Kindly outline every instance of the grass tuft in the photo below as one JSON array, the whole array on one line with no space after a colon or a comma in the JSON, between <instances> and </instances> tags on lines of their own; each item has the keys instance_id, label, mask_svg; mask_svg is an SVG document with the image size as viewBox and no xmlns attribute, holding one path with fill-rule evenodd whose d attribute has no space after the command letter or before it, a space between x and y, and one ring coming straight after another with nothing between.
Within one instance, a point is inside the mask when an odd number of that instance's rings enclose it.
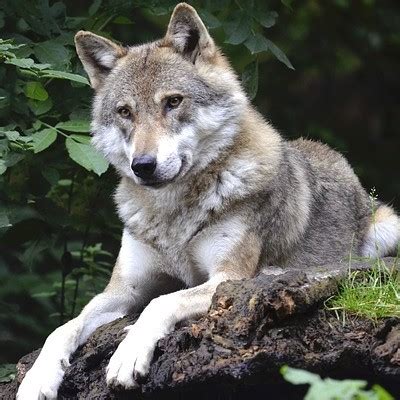
<instances>
[{"instance_id":1,"label":"grass tuft","mask_svg":"<svg viewBox=\"0 0 400 400\"><path fill-rule=\"evenodd\" d=\"M400 253L400 245L398 251L398 255L390 269L382 259L370 259L373 263L370 269L366 271L351 271L352 253L350 253L348 277L340 285L338 294L331 297L325 303L328 309L334 311L338 318L342 319L344 324L348 315L359 316L375 320L386 317L400 317L400 274L398 268L396 268ZM375 217L377 206L377 199L375 187L370 192L371 209L372 213L372 221L375 221ZM376 253L379 254L376 226L374 223Z\"/></svg>"},{"instance_id":2,"label":"grass tuft","mask_svg":"<svg viewBox=\"0 0 400 400\"><path fill-rule=\"evenodd\" d=\"M400 317L400 275L397 269L395 268L397 259L391 267L386 266L383 260L376 259L371 269L367 271L349 271L348 277L341 283L338 294L330 298L326 303L328 309L334 311L341 320L345 321L348 315L360 316L375 320L386 317Z\"/></svg>"}]
</instances>

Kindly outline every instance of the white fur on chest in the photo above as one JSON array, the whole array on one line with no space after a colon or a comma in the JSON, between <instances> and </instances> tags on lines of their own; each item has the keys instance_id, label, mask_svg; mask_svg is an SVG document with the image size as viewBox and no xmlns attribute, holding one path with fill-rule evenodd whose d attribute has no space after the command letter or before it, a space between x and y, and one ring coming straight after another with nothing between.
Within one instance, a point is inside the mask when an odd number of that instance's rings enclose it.
<instances>
[{"instance_id":1,"label":"white fur on chest","mask_svg":"<svg viewBox=\"0 0 400 400\"><path fill-rule=\"evenodd\" d=\"M201 278L188 250L192 239L196 234L206 217L198 212L191 213L187 211L175 214L173 218L169 216L158 215L156 216L147 214L145 209L136 214L134 223L130 219L129 229L137 239L149 244L158 254L163 263L162 269L169 274L177 277L185 282L190 286L197 284Z\"/></svg>"},{"instance_id":2,"label":"white fur on chest","mask_svg":"<svg viewBox=\"0 0 400 400\"><path fill-rule=\"evenodd\" d=\"M185 188L181 185L168 186L155 191L152 197L153 205L145 204L141 198L135 198L128 185L121 185L116 195L119 214L129 232L135 239L147 244L155 250L164 261L166 272L178 277L190 285L198 281L199 276L206 278L212 274L215 266L235 245L242 238L246 228L242 220L234 213L230 216L225 209L223 219L215 216L223 209L227 202L247 195L252 174L256 168L253 161L241 159L236 159L219 175L219 179L212 183L199 197L198 201L190 208L185 205L184 198Z\"/></svg>"}]
</instances>

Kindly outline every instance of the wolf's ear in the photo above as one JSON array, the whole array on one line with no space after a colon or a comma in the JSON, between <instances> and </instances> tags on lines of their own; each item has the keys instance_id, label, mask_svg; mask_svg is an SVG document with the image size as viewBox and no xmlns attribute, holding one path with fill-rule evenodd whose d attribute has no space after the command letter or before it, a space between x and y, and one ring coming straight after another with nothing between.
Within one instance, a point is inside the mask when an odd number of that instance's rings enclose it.
<instances>
[{"instance_id":1,"label":"wolf's ear","mask_svg":"<svg viewBox=\"0 0 400 400\"><path fill-rule=\"evenodd\" d=\"M87 31L79 31L75 36L75 42L77 53L89 77L92 88L96 89L100 86L102 81L106 76L114 67L116 64L117 60L125 55L127 51L123 47L116 44L110 40Z\"/></svg>"},{"instance_id":2,"label":"wolf's ear","mask_svg":"<svg viewBox=\"0 0 400 400\"><path fill-rule=\"evenodd\" d=\"M172 46L180 53L189 59L194 63L196 59L200 55L206 59L210 59L216 53L216 47L204 24L193 7L185 3L180 3L175 8L170 20L165 38L164 38L166 45Z\"/></svg>"}]
</instances>

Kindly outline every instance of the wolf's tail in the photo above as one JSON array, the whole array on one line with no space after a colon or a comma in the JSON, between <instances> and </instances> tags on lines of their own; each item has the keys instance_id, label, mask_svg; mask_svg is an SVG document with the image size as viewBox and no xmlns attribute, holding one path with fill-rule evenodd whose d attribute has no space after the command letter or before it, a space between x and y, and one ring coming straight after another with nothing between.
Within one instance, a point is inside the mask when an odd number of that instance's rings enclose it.
<instances>
[{"instance_id":1,"label":"wolf's tail","mask_svg":"<svg viewBox=\"0 0 400 400\"><path fill-rule=\"evenodd\" d=\"M391 255L395 256L399 253L400 247L400 218L390 206L384 205L380 205L373 214L373 220L366 235L361 252L363 256L367 256L375 258L378 257L390 256Z\"/></svg>"}]
</instances>

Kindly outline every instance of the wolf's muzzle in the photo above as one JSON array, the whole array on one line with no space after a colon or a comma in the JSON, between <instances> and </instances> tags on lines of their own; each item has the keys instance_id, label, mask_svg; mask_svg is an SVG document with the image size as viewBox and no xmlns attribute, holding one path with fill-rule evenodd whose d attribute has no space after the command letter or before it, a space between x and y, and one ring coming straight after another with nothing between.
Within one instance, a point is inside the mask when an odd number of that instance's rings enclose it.
<instances>
[{"instance_id":1,"label":"wolf's muzzle","mask_svg":"<svg viewBox=\"0 0 400 400\"><path fill-rule=\"evenodd\" d=\"M132 170L136 176L144 180L148 180L152 178L156 168L157 163L155 157L148 155L140 155L142 156L135 157L132 162L131 167Z\"/></svg>"}]
</instances>

